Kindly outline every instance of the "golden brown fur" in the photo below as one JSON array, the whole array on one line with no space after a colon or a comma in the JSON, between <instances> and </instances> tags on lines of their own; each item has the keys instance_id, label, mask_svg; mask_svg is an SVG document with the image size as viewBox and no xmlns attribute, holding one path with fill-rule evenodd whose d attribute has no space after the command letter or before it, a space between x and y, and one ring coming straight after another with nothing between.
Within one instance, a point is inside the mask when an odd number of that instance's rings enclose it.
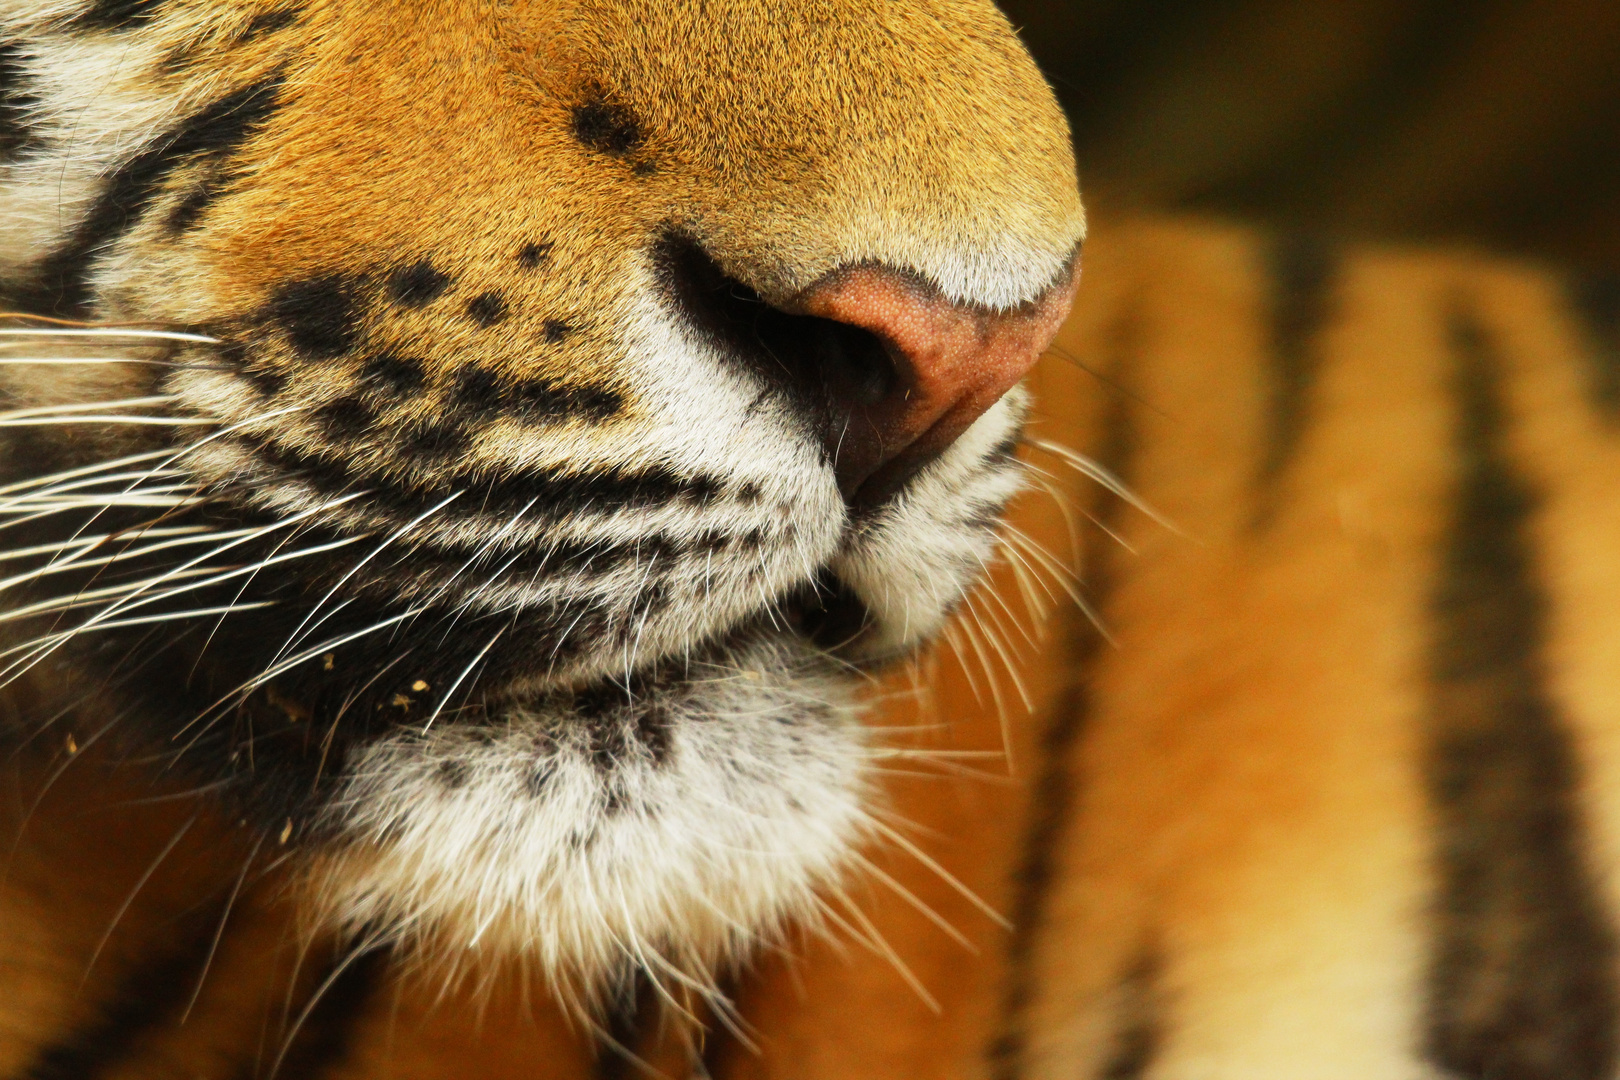
<instances>
[{"instance_id":1,"label":"golden brown fur","mask_svg":"<svg viewBox=\"0 0 1620 1080\"><path fill-rule=\"evenodd\" d=\"M1007 565L969 613L1019 648L1028 713L991 646L965 637L929 664L922 698L912 701L903 672L891 684L901 695L873 724L918 726L902 745L958 754L931 768L901 757L886 784L892 809L927 862L881 842L868 855L886 876L851 891L830 939L807 938L753 965L731 985L743 1037L710 1016L704 1067L715 1077L1162 1076L1421 1076L1435 933L1435 808L1424 777L1429 609L1457 461L1448 447L1456 422L1447 314L1473 304L1499 352L1512 460L1540 496L1531 532L1550 592L1546 669L1586 779L1573 795L1594 883L1609 896L1608 744L1602 599L1612 587L1605 541L1612 436L1589 394L1591 344L1565 304L1565 282L1542 271L1463 254L1350 249L1342 254L1295 450L1286 468L1266 476L1272 291L1265 268L1278 239L1228 228L1147 222L1100 230L1090 243L1082 302L1036 377L1032 433L1116 464L1169 528L1027 451L1055 479L1061 502L1035 492L1017 506L1013 527L1079 568L1112 645L1066 600L1048 617L1039 649L1019 644L1012 617L1028 622L1016 576ZM403 982L379 981L332 1075L482 1076L592 1076L590 1038L560 1019L535 985L421 982L405 960ZM681 1024L647 1009L617 1036L672 1076L688 1075ZM1501 1033L1496 1050L1510 1059L1551 1029ZM274 894L274 873L237 903L241 920ZM1573 1074L1583 1048L1568 1041L1541 1052ZM1009 931L979 909L945 875L1018 923ZM148 828L156 844L184 814L165 807ZM114 942L140 936L134 908ZM1032 845L1045 847L1046 877L1031 869ZM230 982L212 975L198 1009ZM1088 512L1119 534L1123 544L1084 522ZM132 852L124 880L144 869L145 852ZM172 1039L197 1038L194 1019Z\"/></svg>"},{"instance_id":2,"label":"golden brown fur","mask_svg":"<svg viewBox=\"0 0 1620 1080\"><path fill-rule=\"evenodd\" d=\"M193 563L117 591L118 558L73 583L8 640L7 690L6 875L0 886L0 1072L27 1077L608 1077L640 1068L693 1077L1602 1077L1616 1058L1611 679L1613 402L1612 294L1469 254L1350 249L1223 226L1123 222L1090 240L1078 307L1037 371L1023 457L1037 488L1015 507L990 585L943 619L980 567L1010 480L1016 391L887 504L859 507L774 384L671 315L694 288L798 318L852 269L992 327L1059 302L1082 224L1060 113L1000 18L983 4L817 5L579 4L251 7L173 3L0 12L44 124L0 140L44 145L0 165L11 235L0 241L0 289L26 313L195 331L162 347L121 344L80 369L64 337L0 371L13 423L53 422L9 440L6 514L50 520L75 473L123 452L191 456L180 479L145 472L48 540L67 552L128 497L149 499L125 530L73 560L170 528L314 524L228 565L206 644L146 655L144 629L116 639L135 675L82 641ZM404 654L343 650L437 602L485 554L549 553L408 636ZM859 595L868 633L820 650L800 627L829 580ZM558 503L523 542L500 546L528 511L433 516L479 484L485 506L524 482ZM680 559L715 540L702 576L645 596L642 544ZM368 557L304 576L283 552L381 537ZM852 670L920 647L937 629L946 643L853 692ZM50 633L103 587L116 599L56 645ZM97 72L107 101L69 99L55 72ZM191 444L123 420L252 435ZM545 613L490 629L483 604ZM109 408L88 426L30 408ZM365 616L307 647L350 603ZM635 572L591 562L616 543ZM483 696L445 709L468 676Z\"/></svg>"}]
</instances>

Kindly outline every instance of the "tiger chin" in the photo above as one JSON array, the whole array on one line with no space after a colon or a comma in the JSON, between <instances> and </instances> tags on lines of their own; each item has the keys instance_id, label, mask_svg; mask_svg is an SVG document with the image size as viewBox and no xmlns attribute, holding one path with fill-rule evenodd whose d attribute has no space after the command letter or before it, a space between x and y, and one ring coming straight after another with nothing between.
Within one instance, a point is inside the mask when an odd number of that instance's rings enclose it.
<instances>
[{"instance_id":1,"label":"tiger chin","mask_svg":"<svg viewBox=\"0 0 1620 1080\"><path fill-rule=\"evenodd\" d=\"M10 552L3 679L28 675L42 697L15 726L33 739L73 716L129 764L187 777L294 851L312 919L378 940L536 960L558 981L586 987L628 964L697 976L810 915L867 834L873 794L860 694L872 671L927 644L991 559L998 513L1019 486L1020 378L1050 341L1070 303L1084 227L1064 118L1013 34L988 2L781 3L644 4L618 0L370 8L171 0L164 4L0 3L0 37L12 101L0 119L0 308L36 317L0 377L9 404L4 502Z\"/></svg>"}]
</instances>

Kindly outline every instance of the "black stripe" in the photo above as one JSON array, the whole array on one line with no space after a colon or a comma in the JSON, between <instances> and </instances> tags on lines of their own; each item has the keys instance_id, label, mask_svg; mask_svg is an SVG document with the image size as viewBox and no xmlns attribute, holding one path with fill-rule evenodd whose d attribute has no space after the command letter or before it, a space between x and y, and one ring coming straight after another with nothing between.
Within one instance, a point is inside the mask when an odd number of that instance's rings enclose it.
<instances>
[{"instance_id":1,"label":"black stripe","mask_svg":"<svg viewBox=\"0 0 1620 1080\"><path fill-rule=\"evenodd\" d=\"M390 955L386 949L372 949L352 958L340 959L327 969L317 987L320 996L314 1003L281 1060L275 1075L283 1080L314 1080L341 1065L351 1050L356 1028L388 968ZM238 1074L245 1077L256 1076L257 1068L243 1068Z\"/></svg>"},{"instance_id":2,"label":"black stripe","mask_svg":"<svg viewBox=\"0 0 1620 1080\"><path fill-rule=\"evenodd\" d=\"M1582 1080L1612 1076L1616 1063L1615 941L1583 857L1585 843L1578 803L1578 768L1563 720L1544 683L1543 643L1546 606L1527 533L1536 498L1506 458L1498 350L1472 308L1460 305L1447 316L1457 399L1455 501L1432 602L1434 625L1430 656L1428 787L1437 822L1437 939L1429 976L1425 1053L1436 1065L1458 1076Z\"/></svg>"},{"instance_id":3,"label":"black stripe","mask_svg":"<svg viewBox=\"0 0 1620 1080\"><path fill-rule=\"evenodd\" d=\"M198 920L196 932L181 935L182 947L166 947L125 974L107 1001L100 1004L93 1018L50 1045L43 1047L20 1075L25 1080L90 1080L121 1061L150 1029L176 1014L193 992L212 945L212 931L222 913L216 908L209 911L212 920Z\"/></svg>"},{"instance_id":4,"label":"black stripe","mask_svg":"<svg viewBox=\"0 0 1620 1080\"><path fill-rule=\"evenodd\" d=\"M1620 274L1609 274L1571 280L1567 287L1567 302L1584 334L1588 362L1588 393L1593 405L1609 423L1620 424Z\"/></svg>"},{"instance_id":5,"label":"black stripe","mask_svg":"<svg viewBox=\"0 0 1620 1080\"><path fill-rule=\"evenodd\" d=\"M1158 1000L1159 958L1157 952L1147 951L1131 966L1116 988L1117 1003L1114 1020L1114 1040L1110 1055L1098 1076L1099 1080L1140 1080L1155 1060L1164 1038Z\"/></svg>"},{"instance_id":6,"label":"black stripe","mask_svg":"<svg viewBox=\"0 0 1620 1080\"><path fill-rule=\"evenodd\" d=\"M1267 358L1270 381L1264 443L1259 463L1253 524L1258 527L1267 524L1275 510L1277 481L1289 466L1305 426L1308 396L1321 363L1320 333L1332 315L1339 264L1337 251L1314 236L1289 234L1266 245L1265 264L1269 294Z\"/></svg>"},{"instance_id":7,"label":"black stripe","mask_svg":"<svg viewBox=\"0 0 1620 1080\"><path fill-rule=\"evenodd\" d=\"M156 18L167 0L94 0L87 7L67 20L65 24L69 29L122 31L134 28L140 24Z\"/></svg>"},{"instance_id":8,"label":"black stripe","mask_svg":"<svg viewBox=\"0 0 1620 1080\"><path fill-rule=\"evenodd\" d=\"M89 282L94 256L130 229L158 195L166 178L174 169L194 156L236 149L276 111L283 77L280 73L240 89L220 99L148 145L110 176L102 193L65 244L46 258L38 269L31 296L24 298L29 310L60 315L83 315L89 299Z\"/></svg>"},{"instance_id":9,"label":"black stripe","mask_svg":"<svg viewBox=\"0 0 1620 1080\"><path fill-rule=\"evenodd\" d=\"M442 512L445 519L490 515L509 516L531 506L527 521L549 520L579 513L607 513L623 509L655 507L680 501L704 507L724 495L728 486L718 477L701 474L685 476L663 466L630 471L571 472L555 469L530 469L493 477L468 473L437 477L413 486L407 480L351 471L344 462L241 436L237 440L250 447L256 459L288 477L304 481L324 495L335 496L362 489L367 491L364 506L411 519L457 490L467 493Z\"/></svg>"},{"instance_id":10,"label":"black stripe","mask_svg":"<svg viewBox=\"0 0 1620 1080\"><path fill-rule=\"evenodd\" d=\"M0 42L0 160L15 156L20 151L36 145L37 139L32 127L30 111L39 102L30 89L30 77L26 62L28 54L21 41Z\"/></svg>"},{"instance_id":11,"label":"black stripe","mask_svg":"<svg viewBox=\"0 0 1620 1080\"><path fill-rule=\"evenodd\" d=\"M622 1080L639 1074L642 1070L638 1055L649 1020L656 1016L655 997L651 982L645 972L639 971L614 995L603 1018L605 1023L597 1038L597 1054L592 1074L593 1080Z\"/></svg>"},{"instance_id":12,"label":"black stripe","mask_svg":"<svg viewBox=\"0 0 1620 1080\"><path fill-rule=\"evenodd\" d=\"M1077 798L1070 757L1093 707L1088 675L1105 639L1089 623L1076 634L1065 667L1079 674L1044 731L1039 759L1043 767L1030 800L1031 813L1022 842L1022 856L1015 871L1011 937L1007 949L1001 1032L986 1050L994 1080L1016 1080L1025 1073L1027 1011L1036 993L1035 952L1040 944L1047 896L1056 873L1057 845L1064 835ZM1105 611L1113 586L1114 529L1127 506L1122 498L1103 488L1091 514L1081 578L1092 595L1094 610ZM1125 390L1111 397L1096 459L1116 476L1129 479L1137 442L1131 394ZM1128 384L1137 349L1137 315L1129 313L1114 327L1106 382L1111 386Z\"/></svg>"}]
</instances>

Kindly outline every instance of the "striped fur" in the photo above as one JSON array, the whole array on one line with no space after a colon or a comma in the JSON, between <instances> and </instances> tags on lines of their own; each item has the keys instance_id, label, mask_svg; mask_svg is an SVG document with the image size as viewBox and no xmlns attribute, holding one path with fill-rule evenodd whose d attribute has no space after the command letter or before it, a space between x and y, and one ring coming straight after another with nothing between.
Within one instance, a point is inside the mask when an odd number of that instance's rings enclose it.
<instances>
[{"instance_id":1,"label":"striped fur","mask_svg":"<svg viewBox=\"0 0 1620 1080\"><path fill-rule=\"evenodd\" d=\"M599 246L574 304L553 275L585 234L523 226L493 239L435 188L431 153L363 175L325 139L365 119L329 89L339 41L403 32L328 3L0 2L0 294L32 315L133 321L189 337L55 340L0 376L8 395L5 513L41 552L21 556L4 693L6 874L0 884L0 1075L24 1077L763 1077L1202 1078L1611 1077L1620 1054L1615 922L1620 850L1615 672L1616 288L1465 254L1373 250L1209 226L1137 222L1091 240L1082 302L1032 384L1024 471L1045 487L1018 505L989 588L963 600L1021 470L1009 461L1023 394L992 412L898 502L855 522L797 441L788 404L728 413L759 382L683 345ZM746 214L713 234L712 273L753 273L759 296L811 279L825 263L879 250L985 306L1027 300L1079 234L1065 160L1052 139L1019 168L908 148L982 212L886 233L847 207L792 227ZM626 67L543 103L591 224L685 164L682 121ZM508 98L455 103L483 121L435 144L409 102L443 85L393 81L403 50L352 83L416 141L495 159L513 142ZM864 603L872 651L831 655L774 620L808 618L825 570ZM931 189L860 169L889 130L844 131L852 188L916 213ZM914 648L938 629L949 647L890 674L862 708L847 663ZM684 274L695 240L636 219L638 269ZM529 206L531 177L479 168L477 208ZM931 87L931 107L977 115L972 80ZM1023 83L1009 105L1052 137L1050 101ZM985 64L1018 84L1010 38L991 20ZM617 347L651 343L685 366L661 372ZM592 32L649 33L606 3ZM221 433L175 466L186 425ZM193 619L206 649L152 632ZM726 213L764 197L747 186L719 193ZM160 592L198 570L213 592ZM305 556L337 570L298 578Z\"/></svg>"},{"instance_id":2,"label":"striped fur","mask_svg":"<svg viewBox=\"0 0 1620 1080\"><path fill-rule=\"evenodd\" d=\"M830 902L831 937L805 936L726 983L734 1014L697 1011L705 1036L643 984L621 984L596 1032L572 1028L537 980L485 958L451 980L394 951L355 952L310 936L284 902L282 849L182 801L99 792L94 750L80 750L23 833L34 876L12 877L12 905L62 882L94 881L47 949L13 937L7 970L36 970L30 1034L6 1060L15 1075L176 1075L262 1075L284 1053L283 1075L621 1077L648 1063L670 1076L783 1077L1607 1077L1616 1069L1615 844L1612 629L1615 432L1604 390L1612 328L1586 299L1603 286L1465 254L1368 249L1205 226L1144 222L1097 232L1079 308L1033 381L1035 436L1083 449L1123 477L1162 522L1030 451L1061 500L1032 494L1015 507L1013 557L930 668L924 697L899 692L873 725L909 729L884 787L914 855L879 842L868 851L873 883ZM1029 546L1069 554L1111 643L1069 602L1047 605L1046 637L1019 657L1028 715L984 631L1024 618L1020 576L1062 592ZM140 843L109 858L106 831L72 825L109 801L138 820ZM99 949L87 999L82 971L109 919L180 827L188 826ZM192 976L210 951L212 968L183 1025ZM1012 779L998 777L1004 736Z\"/></svg>"},{"instance_id":3,"label":"striped fur","mask_svg":"<svg viewBox=\"0 0 1620 1080\"><path fill-rule=\"evenodd\" d=\"M462 964L472 955L534 968L585 1016L636 971L669 994L711 992L717 970L812 915L863 835L884 830L871 779L884 742L858 723L869 670L912 654L935 636L991 556L999 513L1024 480L1014 458L1025 394L945 401L919 432L947 434L888 497L861 502L839 454L878 453L904 433L846 405L862 377L903 412L916 374L875 332L807 312L848 276L874 275L989 335L992 327L1065 310L1084 224L1063 115L1009 26L987 1L907 1L876 22L862 4L810 4L765 21L748 2L657 4L626 0L376 7L291 0L5 0L0 12L0 451L0 688L30 697L0 732L7 745L82 743L105 767L184 778L266 846L284 849L301 934ZM147 1022L172 1005L131 989Z\"/></svg>"}]
</instances>

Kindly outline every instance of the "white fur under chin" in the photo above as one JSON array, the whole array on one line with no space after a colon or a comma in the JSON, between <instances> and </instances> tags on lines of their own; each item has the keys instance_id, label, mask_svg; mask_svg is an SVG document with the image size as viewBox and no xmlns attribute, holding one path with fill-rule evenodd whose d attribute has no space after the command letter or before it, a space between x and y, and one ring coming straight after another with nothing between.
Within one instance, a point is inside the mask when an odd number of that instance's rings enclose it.
<instances>
[{"instance_id":1,"label":"white fur under chin","mask_svg":"<svg viewBox=\"0 0 1620 1080\"><path fill-rule=\"evenodd\" d=\"M619 734L630 736L643 709L660 709L669 741L663 765L643 742L627 737L618 745L558 703L526 706L477 731L455 728L392 736L363 750L328 818L351 842L315 862L319 916L348 930L408 940L453 962L468 951L538 963L557 986L588 997L632 962L656 978L702 979L722 961L776 938L787 920L813 914L816 888L835 882L865 831L869 757L854 701L854 679L810 647L780 633L763 632L728 650L725 662L693 663L683 677L615 711Z\"/></svg>"}]
</instances>

